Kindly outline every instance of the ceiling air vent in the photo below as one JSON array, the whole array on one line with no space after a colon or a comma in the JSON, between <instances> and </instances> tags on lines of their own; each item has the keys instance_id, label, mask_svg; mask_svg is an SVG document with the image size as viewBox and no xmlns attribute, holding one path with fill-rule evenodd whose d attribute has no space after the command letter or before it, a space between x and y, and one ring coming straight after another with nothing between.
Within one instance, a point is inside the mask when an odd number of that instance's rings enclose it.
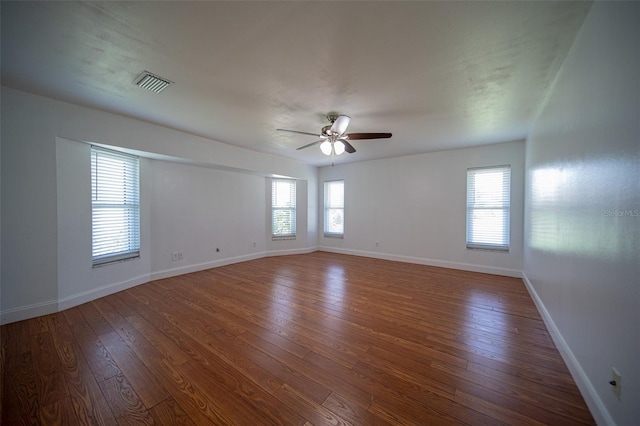
<instances>
[{"instance_id":1,"label":"ceiling air vent","mask_svg":"<svg viewBox=\"0 0 640 426\"><path fill-rule=\"evenodd\" d=\"M135 80L135 84L138 86L154 92L159 93L162 91L173 82L169 80L151 73L147 71L145 71Z\"/></svg>"}]
</instances>

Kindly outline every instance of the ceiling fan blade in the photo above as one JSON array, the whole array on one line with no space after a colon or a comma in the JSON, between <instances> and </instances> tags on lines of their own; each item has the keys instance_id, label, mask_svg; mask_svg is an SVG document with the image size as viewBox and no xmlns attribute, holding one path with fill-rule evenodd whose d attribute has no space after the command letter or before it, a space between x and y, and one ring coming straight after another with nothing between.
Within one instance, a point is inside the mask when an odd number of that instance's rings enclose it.
<instances>
[{"instance_id":1,"label":"ceiling fan blade","mask_svg":"<svg viewBox=\"0 0 640 426\"><path fill-rule=\"evenodd\" d=\"M302 146L296 149L299 150L303 149L313 146L322 142L324 142L324 139L323 139L316 141L306 145Z\"/></svg>"},{"instance_id":2,"label":"ceiling fan blade","mask_svg":"<svg viewBox=\"0 0 640 426\"><path fill-rule=\"evenodd\" d=\"M350 117L345 115L339 115L334 122L331 127L331 130L334 134L341 135L345 132L348 126L350 121Z\"/></svg>"},{"instance_id":3,"label":"ceiling fan blade","mask_svg":"<svg viewBox=\"0 0 640 426\"><path fill-rule=\"evenodd\" d=\"M351 133L347 135L350 141L351 140L373 139L380 139L393 137L391 133Z\"/></svg>"},{"instance_id":4,"label":"ceiling fan blade","mask_svg":"<svg viewBox=\"0 0 640 426\"><path fill-rule=\"evenodd\" d=\"M345 148L345 151L348 153L352 153L356 152L356 150L348 141L344 139L340 139L340 141L344 144Z\"/></svg>"},{"instance_id":5,"label":"ceiling fan blade","mask_svg":"<svg viewBox=\"0 0 640 426\"><path fill-rule=\"evenodd\" d=\"M318 137L318 134L316 133L303 132L299 131L284 129L276 129L277 131L293 133L300 134L308 135Z\"/></svg>"}]
</instances>

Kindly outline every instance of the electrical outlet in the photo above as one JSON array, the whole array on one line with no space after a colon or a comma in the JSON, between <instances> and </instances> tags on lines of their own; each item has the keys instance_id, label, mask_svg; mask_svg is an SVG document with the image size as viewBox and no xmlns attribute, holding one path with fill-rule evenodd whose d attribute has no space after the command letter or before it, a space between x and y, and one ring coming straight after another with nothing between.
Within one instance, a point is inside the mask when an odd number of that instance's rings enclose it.
<instances>
[{"instance_id":1,"label":"electrical outlet","mask_svg":"<svg viewBox=\"0 0 640 426\"><path fill-rule=\"evenodd\" d=\"M183 258L183 252L178 252L178 260L182 260Z\"/></svg>"},{"instance_id":2,"label":"electrical outlet","mask_svg":"<svg viewBox=\"0 0 640 426\"><path fill-rule=\"evenodd\" d=\"M256 246L256 244L255 240L252 244L252 245L255 249Z\"/></svg>"},{"instance_id":3,"label":"electrical outlet","mask_svg":"<svg viewBox=\"0 0 640 426\"><path fill-rule=\"evenodd\" d=\"M619 372L614 368L612 368L612 379L610 382L612 389L613 392L619 400L621 397L621 376Z\"/></svg>"},{"instance_id":4,"label":"electrical outlet","mask_svg":"<svg viewBox=\"0 0 640 426\"><path fill-rule=\"evenodd\" d=\"M379 247L379 243L377 240L375 243L376 248L377 247Z\"/></svg>"},{"instance_id":5,"label":"electrical outlet","mask_svg":"<svg viewBox=\"0 0 640 426\"><path fill-rule=\"evenodd\" d=\"M179 260L179 252L172 252L171 256L172 260L172 261L176 261Z\"/></svg>"}]
</instances>

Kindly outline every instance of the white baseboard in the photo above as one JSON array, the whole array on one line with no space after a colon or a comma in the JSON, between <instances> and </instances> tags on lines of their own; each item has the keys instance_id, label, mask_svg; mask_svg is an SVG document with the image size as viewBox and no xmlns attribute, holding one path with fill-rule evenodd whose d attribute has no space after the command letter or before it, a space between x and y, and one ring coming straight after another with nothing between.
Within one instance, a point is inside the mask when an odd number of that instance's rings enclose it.
<instances>
[{"instance_id":1,"label":"white baseboard","mask_svg":"<svg viewBox=\"0 0 640 426\"><path fill-rule=\"evenodd\" d=\"M58 312L58 300L49 300L51 301L42 302L10 309L2 311L0 319L2 325L27 319Z\"/></svg>"},{"instance_id":2,"label":"white baseboard","mask_svg":"<svg viewBox=\"0 0 640 426\"><path fill-rule=\"evenodd\" d=\"M313 247L309 248L268 251L233 257L213 261L190 265L153 272L151 273L150 280L162 279L218 267L266 257L300 254L306 254L317 251L317 247Z\"/></svg>"},{"instance_id":3,"label":"white baseboard","mask_svg":"<svg viewBox=\"0 0 640 426\"><path fill-rule=\"evenodd\" d=\"M317 250L335 253L352 255L386 260L410 263L461 270L520 278L522 274L520 270L504 268L458 262L454 262L435 259L423 258L376 252L320 246Z\"/></svg>"},{"instance_id":4,"label":"white baseboard","mask_svg":"<svg viewBox=\"0 0 640 426\"><path fill-rule=\"evenodd\" d=\"M594 387L587 375L559 330L531 282L523 270L522 275L524 283L536 306L553 340L579 389L597 424L600 425L615 426L616 424Z\"/></svg>"},{"instance_id":5,"label":"white baseboard","mask_svg":"<svg viewBox=\"0 0 640 426\"><path fill-rule=\"evenodd\" d=\"M200 271L242 262L261 258L266 256L265 252L258 252L260 253L255 253L212 261L189 265L158 271L152 272L150 276L151 281Z\"/></svg>"},{"instance_id":6,"label":"white baseboard","mask_svg":"<svg viewBox=\"0 0 640 426\"><path fill-rule=\"evenodd\" d=\"M279 250L269 251L265 252L264 257L271 257L288 255L307 254L318 251L318 247L318 246L300 249L295 249Z\"/></svg>"},{"instance_id":7,"label":"white baseboard","mask_svg":"<svg viewBox=\"0 0 640 426\"><path fill-rule=\"evenodd\" d=\"M97 288L75 294L59 299L58 304L58 311L62 311L81 304L122 291L127 289L150 281L149 275L145 274L124 281L105 285Z\"/></svg>"},{"instance_id":8,"label":"white baseboard","mask_svg":"<svg viewBox=\"0 0 640 426\"><path fill-rule=\"evenodd\" d=\"M107 296L150 281L166 278L237 263L266 257L299 254L305 254L317 251L317 247L309 247L311 248L270 251L255 253L196 264L189 265L153 272L147 275L138 276L122 282L113 283L58 299L14 308L3 311L0 316L0 325L6 324L40 316L55 313L102 297Z\"/></svg>"},{"instance_id":9,"label":"white baseboard","mask_svg":"<svg viewBox=\"0 0 640 426\"><path fill-rule=\"evenodd\" d=\"M145 283L149 281L149 275L143 275L121 282L113 283L58 299L19 307L3 311L0 319L1 324L6 324L62 311L105 296Z\"/></svg>"}]
</instances>

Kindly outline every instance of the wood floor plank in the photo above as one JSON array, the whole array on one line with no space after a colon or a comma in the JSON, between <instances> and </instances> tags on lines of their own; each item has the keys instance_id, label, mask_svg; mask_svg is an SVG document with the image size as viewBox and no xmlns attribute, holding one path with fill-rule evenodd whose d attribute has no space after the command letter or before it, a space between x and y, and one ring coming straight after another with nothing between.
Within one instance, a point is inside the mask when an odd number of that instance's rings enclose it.
<instances>
[{"instance_id":1,"label":"wood floor plank","mask_svg":"<svg viewBox=\"0 0 640 426\"><path fill-rule=\"evenodd\" d=\"M1 414L3 424L145 424L228 425L245 424L318 425L420 425L539 425L546 424L591 425L595 423L521 279L329 253L317 253L263 258L155 281L54 314L0 327Z\"/></svg>"},{"instance_id":2,"label":"wood floor plank","mask_svg":"<svg viewBox=\"0 0 640 426\"><path fill-rule=\"evenodd\" d=\"M218 312L212 312L209 318L230 334L239 334L248 331L258 335L268 335L268 340L272 343L280 346L284 349L300 357L302 357L307 354L309 350L298 344L286 338L266 327L262 327L254 321L247 320L244 316L229 311L225 309L219 309ZM183 297L196 305L201 303L205 306L210 306L210 304L195 292L186 292L182 291ZM163 287L172 292L178 291L169 286Z\"/></svg>"},{"instance_id":3,"label":"wood floor plank","mask_svg":"<svg viewBox=\"0 0 640 426\"><path fill-rule=\"evenodd\" d=\"M237 343L230 340L233 336L224 334L222 330L217 330L216 334L219 338L228 340L221 342L205 339L210 349L210 355L205 355L197 358L203 364L198 368L199 375L193 373L194 368L184 365L176 366L174 374L179 376L194 388L198 388L202 394L207 395L210 387L214 386L225 388L219 395L235 394L242 398L238 403L247 404L254 408L248 411L245 407L241 409L234 408L234 411L250 413L257 412L263 420L271 424L281 424L281 419L285 420L284 424L299 424L302 419L287 407L278 407L273 398L256 385L260 385L267 389L275 389L281 386L283 382L268 374L262 367L250 362L251 359L256 360L256 354L253 350L253 356L245 354L249 362L241 361L242 366L234 378L226 371L232 371L233 360L241 360L243 355L234 355L223 360L214 355L219 352L218 347L235 348L242 352ZM221 417L216 422L225 421L225 409L229 404L221 406L213 404L212 411ZM318 398L324 398L329 392L310 382L305 383L307 392L312 392L315 387L321 393ZM270 361L265 356L257 358L263 362L273 366L275 360ZM218 377L215 383L205 380L211 377ZM286 370L281 367L275 367L277 371L285 372ZM253 385L248 378L257 379ZM206 385L201 385L204 379ZM241 367L236 363L235 367ZM227 411L226 416L230 416Z\"/></svg>"},{"instance_id":4,"label":"wood floor plank","mask_svg":"<svg viewBox=\"0 0 640 426\"><path fill-rule=\"evenodd\" d=\"M45 333L49 331L48 323L47 320L47 316L42 316L40 317L32 318L26 321L28 325L30 335L33 335L41 333Z\"/></svg>"},{"instance_id":5,"label":"wood floor plank","mask_svg":"<svg viewBox=\"0 0 640 426\"><path fill-rule=\"evenodd\" d=\"M186 363L177 367L191 383L198 386L215 406L217 412L231 424L280 424L276 417L269 413L259 411L256 407L262 405L260 392L251 393L241 387L241 379L234 377L229 374L217 374L213 372L203 375L201 369L190 363Z\"/></svg>"},{"instance_id":6,"label":"wood floor plank","mask_svg":"<svg viewBox=\"0 0 640 426\"><path fill-rule=\"evenodd\" d=\"M127 322L133 326L137 332L144 336L153 347L165 358L173 364L178 365L183 363L189 360L189 356L177 345L169 338L157 330L155 326L151 324L143 318L137 315L131 315L126 318Z\"/></svg>"},{"instance_id":7,"label":"wood floor plank","mask_svg":"<svg viewBox=\"0 0 640 426\"><path fill-rule=\"evenodd\" d=\"M374 385L369 377L360 375L352 369L347 368L319 354L311 353L303 359L308 365L307 369L310 370L310 374L326 386L344 397L348 397L349 401L365 409L369 407L373 399L374 393Z\"/></svg>"},{"instance_id":8,"label":"wood floor plank","mask_svg":"<svg viewBox=\"0 0 640 426\"><path fill-rule=\"evenodd\" d=\"M354 365L358 358L356 348L352 348L346 343L325 335L319 335L308 329L299 327L295 323L281 322L277 322L269 318L267 314L261 314L258 312L254 312L244 307L231 307L229 301L226 306L236 314L242 316L260 326L270 330L293 341L311 351L322 353L326 356L333 358L338 362L350 367ZM194 291L200 293L203 298L208 298L210 297L199 289L194 289Z\"/></svg>"},{"instance_id":9,"label":"wood floor plank","mask_svg":"<svg viewBox=\"0 0 640 426\"><path fill-rule=\"evenodd\" d=\"M189 358L177 344L176 344L154 325L150 323L138 314L136 310L122 300L123 294L117 294L108 300L121 315L126 315L125 321L129 324L155 348L161 355L172 363L176 365L186 362Z\"/></svg>"},{"instance_id":10,"label":"wood floor plank","mask_svg":"<svg viewBox=\"0 0 640 426\"><path fill-rule=\"evenodd\" d=\"M272 391L280 387L283 382L270 372L261 367L251 360L243 357L242 350L238 351L234 345L228 346L228 337L223 334L211 334L200 328L191 320L186 318L176 325L182 326L182 331L195 341L200 342L206 350L221 360L227 365L232 366L240 372L251 379L265 390ZM158 312L163 312L167 309L172 309L167 305L163 305L162 298L154 298L149 292L145 292L145 295L151 297L154 302L154 308L158 309ZM213 333L220 331L216 329Z\"/></svg>"},{"instance_id":11,"label":"wood floor plank","mask_svg":"<svg viewBox=\"0 0 640 426\"><path fill-rule=\"evenodd\" d=\"M207 365L206 348L186 334L183 329L173 324L157 312L138 299L127 292L126 302L129 306L133 306L140 318L153 326L159 334L160 332L169 339L174 345L180 349L183 358L196 361L203 365ZM179 365L182 361L173 356L169 356L165 358L172 364ZM118 295L122 296L123 292Z\"/></svg>"},{"instance_id":12,"label":"wood floor plank","mask_svg":"<svg viewBox=\"0 0 640 426\"><path fill-rule=\"evenodd\" d=\"M329 409L308 399L286 384L284 384L281 388L276 391L274 395L284 403L298 412L304 417L308 419L313 424L319 426L323 425L342 426L350 426L352 424Z\"/></svg>"},{"instance_id":13,"label":"wood floor plank","mask_svg":"<svg viewBox=\"0 0 640 426\"><path fill-rule=\"evenodd\" d=\"M562 424L583 423L591 421L591 415L584 410L584 404L575 402L564 393L555 391L552 387L540 385L536 383L525 381L514 382L510 377L495 371L488 375L482 375L466 369L461 369L433 362L431 364L432 369L446 373L441 377L452 377L458 380L457 389L467 390L471 393L481 393L484 398L489 400L490 395L498 395L502 405L506 405L505 399L520 403L524 407L519 407L517 411L524 412L529 406L528 411L535 411L542 410L538 413L531 413L531 417L539 417L546 421L551 421L543 416L549 416L548 412L553 412L552 419L566 417Z\"/></svg>"},{"instance_id":14,"label":"wood floor plank","mask_svg":"<svg viewBox=\"0 0 640 426\"><path fill-rule=\"evenodd\" d=\"M70 397L66 397L41 408L39 414L39 423L43 425L52 426L60 426L77 425L82 424L77 417Z\"/></svg>"},{"instance_id":15,"label":"wood floor plank","mask_svg":"<svg viewBox=\"0 0 640 426\"><path fill-rule=\"evenodd\" d=\"M249 409L249 405L241 398L234 398L230 395L226 386L218 380L218 376L211 374L202 374L201 370L187 362L181 365L176 368L180 373L193 386L198 388L212 405L214 410L226 424L234 424L234 413L236 413L235 417L235 421L242 424L258 424L259 419L255 412Z\"/></svg>"},{"instance_id":16,"label":"wood floor plank","mask_svg":"<svg viewBox=\"0 0 640 426\"><path fill-rule=\"evenodd\" d=\"M6 356L13 356L30 352L31 349L29 335L29 328L26 321L21 321L12 323L2 326L2 333L4 337Z\"/></svg>"},{"instance_id":17,"label":"wood floor plank","mask_svg":"<svg viewBox=\"0 0 640 426\"><path fill-rule=\"evenodd\" d=\"M375 415L394 425L454 425L461 424L457 420L445 414L441 414L428 408L425 408L414 402L398 398L384 399L386 400L375 398L368 410Z\"/></svg>"},{"instance_id":18,"label":"wood floor plank","mask_svg":"<svg viewBox=\"0 0 640 426\"><path fill-rule=\"evenodd\" d=\"M187 378L167 362L162 362L161 367L157 370L158 374L158 380L162 382L168 390L172 397L188 414L191 419L198 425L215 425L228 424L228 421L222 417L217 411L215 405L208 399L207 395Z\"/></svg>"},{"instance_id":19,"label":"wood floor plank","mask_svg":"<svg viewBox=\"0 0 640 426\"><path fill-rule=\"evenodd\" d=\"M154 425L153 418L124 375L119 374L99 383L104 395L117 419L118 424L129 425Z\"/></svg>"},{"instance_id":20,"label":"wood floor plank","mask_svg":"<svg viewBox=\"0 0 640 426\"><path fill-rule=\"evenodd\" d=\"M116 332L106 334L102 334L99 338L124 375L146 407L152 407L170 396L162 384L140 359L136 355L131 349L120 337Z\"/></svg>"},{"instance_id":21,"label":"wood floor plank","mask_svg":"<svg viewBox=\"0 0 640 426\"><path fill-rule=\"evenodd\" d=\"M49 316L49 327L52 332L53 341L66 381L70 396L70 401L78 421L83 424L116 425L116 421L88 365L85 360L80 347L76 342L64 315L60 313Z\"/></svg>"},{"instance_id":22,"label":"wood floor plank","mask_svg":"<svg viewBox=\"0 0 640 426\"><path fill-rule=\"evenodd\" d=\"M122 373L117 365L100 340L95 334L87 322L83 320L70 326L73 334L80 347L83 354L89 366L97 381L101 382Z\"/></svg>"},{"instance_id":23,"label":"wood floor plank","mask_svg":"<svg viewBox=\"0 0 640 426\"><path fill-rule=\"evenodd\" d=\"M353 403L347 399L334 392L323 402L322 405L346 420L355 425L391 426L391 424L368 411Z\"/></svg>"},{"instance_id":24,"label":"wood floor plank","mask_svg":"<svg viewBox=\"0 0 640 426\"><path fill-rule=\"evenodd\" d=\"M576 401L584 402L573 379L567 369L563 372L548 369L544 367L520 362L513 362L509 359L497 360L472 354L468 358L470 368L474 368L488 370L494 370L507 373L515 377L521 378L559 389L565 392L569 395L573 395Z\"/></svg>"},{"instance_id":25,"label":"wood floor plank","mask_svg":"<svg viewBox=\"0 0 640 426\"><path fill-rule=\"evenodd\" d=\"M188 415L184 410L172 397L162 402L151 408L150 413L157 425L162 426L196 426L196 424Z\"/></svg>"},{"instance_id":26,"label":"wood floor plank","mask_svg":"<svg viewBox=\"0 0 640 426\"><path fill-rule=\"evenodd\" d=\"M86 322L97 336L110 333L114 331L113 328L103 316L95 307L92 302L88 302L77 307L81 312Z\"/></svg>"},{"instance_id":27,"label":"wood floor plank","mask_svg":"<svg viewBox=\"0 0 640 426\"><path fill-rule=\"evenodd\" d=\"M68 324L71 326L77 323L85 321L84 317L82 313L78 307L75 307L64 310L62 313L64 316Z\"/></svg>"},{"instance_id":28,"label":"wood floor plank","mask_svg":"<svg viewBox=\"0 0 640 426\"><path fill-rule=\"evenodd\" d=\"M257 325L253 322L247 320L231 312L227 312L221 313L219 312L213 315L226 331L230 329L235 330L234 334L241 335L250 334L258 337L300 358L302 358L310 352L310 350L295 342L286 338L271 330Z\"/></svg>"},{"instance_id":29,"label":"wood floor plank","mask_svg":"<svg viewBox=\"0 0 640 426\"><path fill-rule=\"evenodd\" d=\"M68 390L62 368L55 350L51 333L47 332L42 332L31 336L31 351L33 359L35 378L36 376L36 386L41 407L47 406L69 396Z\"/></svg>"},{"instance_id":30,"label":"wood floor plank","mask_svg":"<svg viewBox=\"0 0 640 426\"><path fill-rule=\"evenodd\" d=\"M35 424L38 422L40 407L36 386L36 382L32 359L30 351L8 356L6 360L5 374L3 382L5 388L2 407L3 408L1 419L8 424L17 425Z\"/></svg>"},{"instance_id":31,"label":"wood floor plank","mask_svg":"<svg viewBox=\"0 0 640 426\"><path fill-rule=\"evenodd\" d=\"M314 355L311 351L302 359L292 355L288 352L260 337L246 333L238 335L238 338L262 351L297 373L303 375L312 381L322 386L324 390L316 400L320 402L327 391L332 390L348 395L361 402L361 405L366 408L370 402L370 394L356 387L344 380L346 376L337 376L332 373L343 370L351 371L345 367L317 354L316 356L324 360L324 370L311 362L309 357Z\"/></svg>"},{"instance_id":32,"label":"wood floor plank","mask_svg":"<svg viewBox=\"0 0 640 426\"><path fill-rule=\"evenodd\" d=\"M464 406L469 407L477 411L485 414L506 424L514 425L541 426L549 424L544 423L513 410L494 403L483 398L458 390L456 392L456 401Z\"/></svg>"},{"instance_id":33,"label":"wood floor plank","mask_svg":"<svg viewBox=\"0 0 640 426\"><path fill-rule=\"evenodd\" d=\"M501 380L508 384L515 383L529 388L538 389L544 389L544 392L551 397L567 403L584 409L584 404L579 397L578 389L573 385L573 380L569 374L554 374L545 375L544 371L526 370L495 362L489 362L482 364L473 361L469 361L467 368L468 371L477 373L483 376Z\"/></svg>"}]
</instances>

